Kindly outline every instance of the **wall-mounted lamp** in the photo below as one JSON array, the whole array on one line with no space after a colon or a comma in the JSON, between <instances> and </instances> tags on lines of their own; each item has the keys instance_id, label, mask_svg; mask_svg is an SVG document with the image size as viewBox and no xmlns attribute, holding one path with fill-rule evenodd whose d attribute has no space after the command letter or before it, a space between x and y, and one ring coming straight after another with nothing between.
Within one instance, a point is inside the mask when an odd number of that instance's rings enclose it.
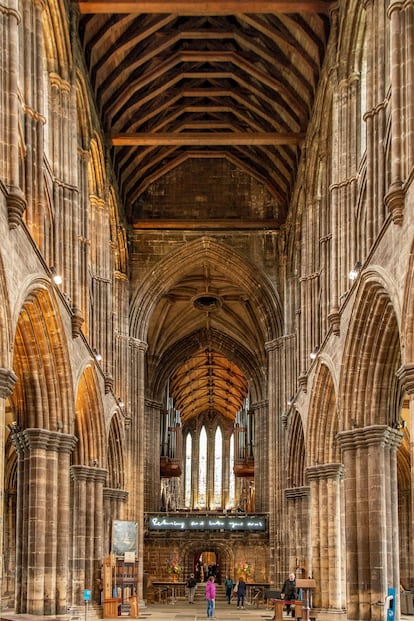
<instances>
[{"instance_id":1,"label":"wall-mounted lamp","mask_svg":"<svg viewBox=\"0 0 414 621\"><path fill-rule=\"evenodd\" d=\"M351 281L352 281L356 280L361 270L361 268L362 266L360 261L357 261L354 266L352 270L349 272L348 276Z\"/></svg>"},{"instance_id":2,"label":"wall-mounted lamp","mask_svg":"<svg viewBox=\"0 0 414 621\"><path fill-rule=\"evenodd\" d=\"M288 408L289 407L291 407L293 405L294 401L294 396L292 395L287 401Z\"/></svg>"},{"instance_id":3,"label":"wall-mounted lamp","mask_svg":"<svg viewBox=\"0 0 414 621\"><path fill-rule=\"evenodd\" d=\"M310 353L310 357L312 361L313 360L316 359L317 355L318 355L319 347L315 347L313 351Z\"/></svg>"},{"instance_id":4,"label":"wall-mounted lamp","mask_svg":"<svg viewBox=\"0 0 414 621\"><path fill-rule=\"evenodd\" d=\"M118 398L118 404L121 409L123 409L125 406L125 404L123 400L119 397Z\"/></svg>"},{"instance_id":5,"label":"wall-mounted lamp","mask_svg":"<svg viewBox=\"0 0 414 621\"><path fill-rule=\"evenodd\" d=\"M93 353L95 357L95 358L99 363L102 359L102 357L101 355L96 349L95 347L93 350Z\"/></svg>"},{"instance_id":6,"label":"wall-mounted lamp","mask_svg":"<svg viewBox=\"0 0 414 621\"><path fill-rule=\"evenodd\" d=\"M61 275L57 273L56 268L52 266L51 268L50 266L50 271L52 275L53 282L57 285L61 285L63 281L62 277Z\"/></svg>"}]
</instances>

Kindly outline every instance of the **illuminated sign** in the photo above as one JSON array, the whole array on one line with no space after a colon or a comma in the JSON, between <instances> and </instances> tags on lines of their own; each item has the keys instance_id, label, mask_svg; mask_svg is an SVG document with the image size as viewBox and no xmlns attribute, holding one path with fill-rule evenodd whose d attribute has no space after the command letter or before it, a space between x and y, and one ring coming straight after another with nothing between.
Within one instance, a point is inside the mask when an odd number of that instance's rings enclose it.
<instances>
[{"instance_id":1,"label":"illuminated sign","mask_svg":"<svg viewBox=\"0 0 414 621\"><path fill-rule=\"evenodd\" d=\"M266 531L266 522L264 517L250 516L224 516L220 517L212 516L199 516L195 517L179 516L166 516L159 515L149 517L148 522L148 526L150 530L171 530L188 531L203 530L236 531Z\"/></svg>"}]
</instances>

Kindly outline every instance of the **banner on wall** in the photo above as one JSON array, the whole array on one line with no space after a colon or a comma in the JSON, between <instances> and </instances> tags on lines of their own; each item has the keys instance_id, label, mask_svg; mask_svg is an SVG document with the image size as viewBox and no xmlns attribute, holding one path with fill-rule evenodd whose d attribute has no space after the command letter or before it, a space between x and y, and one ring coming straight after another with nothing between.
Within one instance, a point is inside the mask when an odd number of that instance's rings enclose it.
<instances>
[{"instance_id":1,"label":"banner on wall","mask_svg":"<svg viewBox=\"0 0 414 621\"><path fill-rule=\"evenodd\" d=\"M113 520L112 537L112 553L116 556L125 556L126 553L128 557L130 557L137 554L137 523L132 521Z\"/></svg>"}]
</instances>

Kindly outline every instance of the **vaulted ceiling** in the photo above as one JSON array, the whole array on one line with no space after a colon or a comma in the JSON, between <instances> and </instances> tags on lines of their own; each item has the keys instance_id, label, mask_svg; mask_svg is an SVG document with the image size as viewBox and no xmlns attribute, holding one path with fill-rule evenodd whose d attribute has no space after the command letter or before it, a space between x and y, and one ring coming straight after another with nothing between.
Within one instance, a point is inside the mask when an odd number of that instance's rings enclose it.
<instances>
[{"instance_id":1,"label":"vaulted ceiling","mask_svg":"<svg viewBox=\"0 0 414 621\"><path fill-rule=\"evenodd\" d=\"M191 162L202 171L214 170L213 178L225 163L265 190L274 208L248 220L248 227L277 229L285 221L297 173L303 141L307 131L329 35L331 0L228 0L145 0L84 0L79 2L79 33L98 111L110 150L119 189L129 224L137 228L163 227L163 222L146 221L138 209L150 187L161 183L171 172ZM235 378L239 373L208 348L177 371L173 384L178 401L187 413L201 410L193 401L226 414L227 404L224 387L232 384L238 405L246 385ZM191 228L213 228L222 219L210 204L206 209L205 219L191 218L179 224ZM228 228L246 226L246 219L236 202ZM185 187L171 188L171 177L168 188L170 194L187 192ZM189 196L189 205L196 204L197 197ZM182 315L177 314L177 324L182 326ZM160 334L163 328L159 325L152 331ZM174 223L165 221L165 228L174 227ZM225 306L217 312L225 314Z\"/></svg>"}]
</instances>

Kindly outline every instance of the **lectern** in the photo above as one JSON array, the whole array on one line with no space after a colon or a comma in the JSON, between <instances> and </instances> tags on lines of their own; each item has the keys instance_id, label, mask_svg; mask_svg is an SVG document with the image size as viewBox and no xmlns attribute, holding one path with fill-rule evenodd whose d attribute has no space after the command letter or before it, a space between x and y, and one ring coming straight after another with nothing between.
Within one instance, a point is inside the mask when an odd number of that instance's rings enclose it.
<instances>
[{"instance_id":1,"label":"lectern","mask_svg":"<svg viewBox=\"0 0 414 621\"><path fill-rule=\"evenodd\" d=\"M296 587L302 590L302 621L309 621L310 617L309 613L311 608L310 604L311 600L311 591L316 587L316 583L314 579L296 579Z\"/></svg>"}]
</instances>

